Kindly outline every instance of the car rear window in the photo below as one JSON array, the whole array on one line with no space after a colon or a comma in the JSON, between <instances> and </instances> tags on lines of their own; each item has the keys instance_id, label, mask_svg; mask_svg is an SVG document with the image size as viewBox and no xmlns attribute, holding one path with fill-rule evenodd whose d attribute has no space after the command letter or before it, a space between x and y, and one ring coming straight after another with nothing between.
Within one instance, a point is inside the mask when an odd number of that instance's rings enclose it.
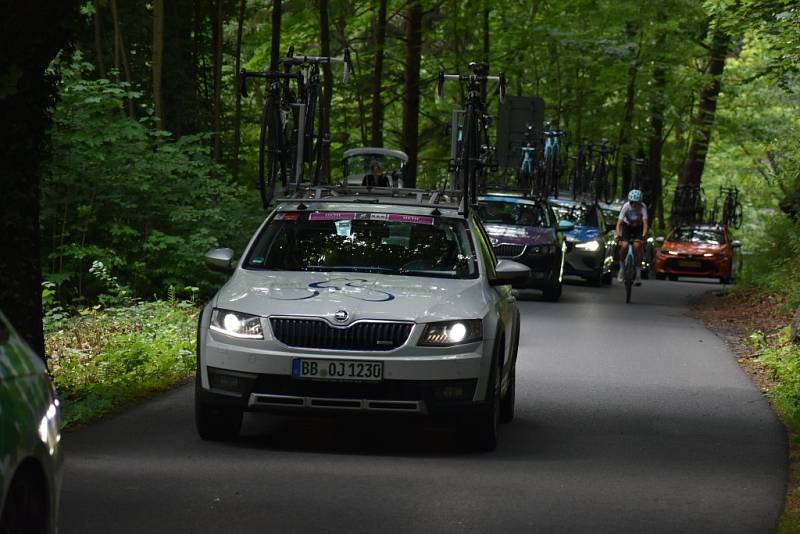
<instances>
[{"instance_id":1,"label":"car rear window","mask_svg":"<svg viewBox=\"0 0 800 534\"><path fill-rule=\"evenodd\" d=\"M539 227L550 227L551 224L547 209L543 206L539 205L496 200L481 200L477 209L479 217L484 224L501 224L518 226Z\"/></svg>"},{"instance_id":2,"label":"car rear window","mask_svg":"<svg viewBox=\"0 0 800 534\"><path fill-rule=\"evenodd\" d=\"M439 217L391 213L314 211L310 212L278 212L258 236L245 261L244 268L285 271L321 271L366 272L450 278L473 278L477 276L475 252L464 220Z\"/></svg>"}]
</instances>

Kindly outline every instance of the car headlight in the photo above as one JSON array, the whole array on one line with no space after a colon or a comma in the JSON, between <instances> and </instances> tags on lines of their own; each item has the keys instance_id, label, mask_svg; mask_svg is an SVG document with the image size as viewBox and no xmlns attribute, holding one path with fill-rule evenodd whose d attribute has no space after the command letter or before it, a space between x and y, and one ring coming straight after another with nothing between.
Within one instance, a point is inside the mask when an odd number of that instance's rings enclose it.
<instances>
[{"instance_id":1,"label":"car headlight","mask_svg":"<svg viewBox=\"0 0 800 534\"><path fill-rule=\"evenodd\" d=\"M238 338L253 339L264 339L260 317L248 314L215 308L212 312L210 327L211 330L230 336Z\"/></svg>"},{"instance_id":2,"label":"car headlight","mask_svg":"<svg viewBox=\"0 0 800 534\"><path fill-rule=\"evenodd\" d=\"M680 253L673 251L670 250L665 252L670 255L675 255L676 257Z\"/></svg>"},{"instance_id":3,"label":"car headlight","mask_svg":"<svg viewBox=\"0 0 800 534\"><path fill-rule=\"evenodd\" d=\"M422 346L449 346L469 343L482 340L482 322L479 318L474 320L462 320L431 323L427 324L418 344Z\"/></svg>"},{"instance_id":4,"label":"car headlight","mask_svg":"<svg viewBox=\"0 0 800 534\"><path fill-rule=\"evenodd\" d=\"M600 249L600 244L597 240L593 240L588 242L576 244L575 247L582 250L586 250L592 252L594 252Z\"/></svg>"}]
</instances>

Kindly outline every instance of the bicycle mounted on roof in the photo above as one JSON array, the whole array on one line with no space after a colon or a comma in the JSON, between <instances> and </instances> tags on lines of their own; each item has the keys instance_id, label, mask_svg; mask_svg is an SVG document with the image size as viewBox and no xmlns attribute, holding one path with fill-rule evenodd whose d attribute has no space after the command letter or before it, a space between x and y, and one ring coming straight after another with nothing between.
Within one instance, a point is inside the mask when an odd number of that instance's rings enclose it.
<instances>
[{"instance_id":1,"label":"bicycle mounted on roof","mask_svg":"<svg viewBox=\"0 0 800 534\"><path fill-rule=\"evenodd\" d=\"M330 143L330 132L326 130L330 94L323 98L319 67L323 64L339 63L344 65L343 83L347 83L351 66L349 49L345 49L343 57L295 56L291 47L287 56L279 59L283 71L241 72L241 94L247 98L247 78L265 79L269 85L262 113L259 146L259 170L258 183L264 208L270 205L275 195L275 188L278 180L284 188L290 183L290 177L297 186L302 182L306 163L314 168L312 185L320 184L323 148ZM292 68L298 68L300 72L292 72ZM315 134L315 122L318 126Z\"/></svg>"},{"instance_id":2,"label":"bicycle mounted on roof","mask_svg":"<svg viewBox=\"0 0 800 534\"><path fill-rule=\"evenodd\" d=\"M481 86L488 81L499 83L499 96L501 103L505 97L506 87L506 79L503 72L496 76L488 75L488 64L472 62L468 65L473 74L446 74L442 69L438 76L437 95L440 101L444 99L444 84L446 80L457 81L467 85L467 94L465 99L463 128L454 135L462 134L458 141L455 157L448 166L455 179L455 188L464 191L464 198L462 210L465 215L471 207L477 205L479 179L488 168L496 169L497 165L492 160L492 148L488 141L489 116L486 112L486 106L481 95Z\"/></svg>"},{"instance_id":3,"label":"bicycle mounted on roof","mask_svg":"<svg viewBox=\"0 0 800 534\"><path fill-rule=\"evenodd\" d=\"M739 200L739 191L737 186L729 187L720 186L718 199L715 199L711 214L711 220L720 224L738 229L740 228L743 220L743 208L742 204Z\"/></svg>"}]
</instances>

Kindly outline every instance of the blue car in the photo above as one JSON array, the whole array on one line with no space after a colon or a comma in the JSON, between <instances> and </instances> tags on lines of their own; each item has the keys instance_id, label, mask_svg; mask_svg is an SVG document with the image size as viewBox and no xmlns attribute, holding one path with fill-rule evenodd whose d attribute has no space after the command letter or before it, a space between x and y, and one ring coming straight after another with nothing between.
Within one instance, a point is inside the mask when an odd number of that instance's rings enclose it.
<instances>
[{"instance_id":1,"label":"blue car","mask_svg":"<svg viewBox=\"0 0 800 534\"><path fill-rule=\"evenodd\" d=\"M614 262L614 245L613 232L609 230L603 211L598 204L564 199L550 198L549 202L559 219L574 222L575 228L565 234L567 246L564 271L564 275L581 277L593 285L611 284L612 278L612 270Z\"/></svg>"}]
</instances>

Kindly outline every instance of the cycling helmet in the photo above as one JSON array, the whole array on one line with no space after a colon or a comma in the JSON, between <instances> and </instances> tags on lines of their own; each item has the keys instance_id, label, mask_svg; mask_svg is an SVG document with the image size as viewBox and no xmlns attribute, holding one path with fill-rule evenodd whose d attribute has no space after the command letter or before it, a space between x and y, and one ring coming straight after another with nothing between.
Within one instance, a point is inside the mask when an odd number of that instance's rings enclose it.
<instances>
[{"instance_id":1,"label":"cycling helmet","mask_svg":"<svg viewBox=\"0 0 800 534\"><path fill-rule=\"evenodd\" d=\"M643 197L643 195L641 191L637 189L634 189L629 192L628 196L628 200L632 202L641 202Z\"/></svg>"}]
</instances>

